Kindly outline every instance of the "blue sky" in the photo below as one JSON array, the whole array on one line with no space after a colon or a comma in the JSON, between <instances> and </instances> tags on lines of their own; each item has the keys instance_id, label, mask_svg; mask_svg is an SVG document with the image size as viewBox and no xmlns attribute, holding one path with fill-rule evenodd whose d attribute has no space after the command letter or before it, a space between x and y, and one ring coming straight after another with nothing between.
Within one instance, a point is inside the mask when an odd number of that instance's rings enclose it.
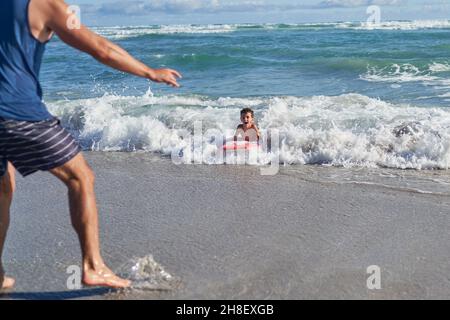
<instances>
[{"instance_id":1,"label":"blue sky","mask_svg":"<svg viewBox=\"0 0 450 320\"><path fill-rule=\"evenodd\" d=\"M288 23L350 21L365 21L367 17L366 10L369 5L380 5L382 14L382 20L419 20L450 19L450 0L292 0L155 0L66 0L71 4L81 5L82 13L82 19L85 24L92 25L132 25L155 24L190 24L219 23Z\"/></svg>"}]
</instances>

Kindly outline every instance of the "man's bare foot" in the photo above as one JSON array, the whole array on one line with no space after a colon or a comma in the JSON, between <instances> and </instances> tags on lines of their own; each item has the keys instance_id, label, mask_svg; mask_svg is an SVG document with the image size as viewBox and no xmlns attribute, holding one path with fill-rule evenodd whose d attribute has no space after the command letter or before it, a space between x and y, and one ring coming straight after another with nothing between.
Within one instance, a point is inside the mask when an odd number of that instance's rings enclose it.
<instances>
[{"instance_id":1,"label":"man's bare foot","mask_svg":"<svg viewBox=\"0 0 450 320\"><path fill-rule=\"evenodd\" d=\"M12 278L4 276L0 276L0 290L10 289L13 288L15 284L15 280Z\"/></svg>"},{"instance_id":2,"label":"man's bare foot","mask_svg":"<svg viewBox=\"0 0 450 320\"><path fill-rule=\"evenodd\" d=\"M115 288L127 288L131 286L131 281L121 278L114 274L110 269L104 266L94 269L90 269L84 270L83 277L83 284L87 286L101 286Z\"/></svg>"}]
</instances>

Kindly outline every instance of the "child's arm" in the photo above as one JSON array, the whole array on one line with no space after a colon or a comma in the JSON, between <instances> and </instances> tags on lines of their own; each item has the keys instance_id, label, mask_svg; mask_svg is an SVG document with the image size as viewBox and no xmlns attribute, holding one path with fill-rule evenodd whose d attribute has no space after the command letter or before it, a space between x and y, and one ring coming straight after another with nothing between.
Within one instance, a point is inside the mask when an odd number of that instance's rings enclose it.
<instances>
[{"instance_id":1,"label":"child's arm","mask_svg":"<svg viewBox=\"0 0 450 320\"><path fill-rule=\"evenodd\" d=\"M239 131L241 130L242 132L242 125L239 125L236 130L234 136L234 142L237 142L239 135Z\"/></svg>"},{"instance_id":2,"label":"child's arm","mask_svg":"<svg viewBox=\"0 0 450 320\"><path fill-rule=\"evenodd\" d=\"M258 128L255 124L253 124L252 128L256 131L258 140L262 137L261 136L260 132Z\"/></svg>"}]
</instances>

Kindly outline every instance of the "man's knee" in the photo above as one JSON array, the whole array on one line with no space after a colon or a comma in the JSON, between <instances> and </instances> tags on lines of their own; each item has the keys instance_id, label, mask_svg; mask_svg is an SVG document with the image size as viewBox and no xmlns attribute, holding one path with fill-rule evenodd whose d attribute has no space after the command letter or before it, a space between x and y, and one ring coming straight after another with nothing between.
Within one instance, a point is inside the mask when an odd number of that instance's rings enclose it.
<instances>
[{"instance_id":1,"label":"man's knee","mask_svg":"<svg viewBox=\"0 0 450 320\"><path fill-rule=\"evenodd\" d=\"M86 166L83 172L82 178L84 181L86 183L90 185L94 186L95 182L95 174L91 167L90 166L86 164Z\"/></svg>"},{"instance_id":2,"label":"man's knee","mask_svg":"<svg viewBox=\"0 0 450 320\"><path fill-rule=\"evenodd\" d=\"M95 175L92 169L87 165L78 170L72 174L67 183L69 188L93 188L95 183Z\"/></svg>"},{"instance_id":3,"label":"man's knee","mask_svg":"<svg viewBox=\"0 0 450 320\"><path fill-rule=\"evenodd\" d=\"M62 166L51 171L55 175L59 178L70 188L86 188L93 187L95 183L95 176L93 171L82 156L80 155L75 158L66 164Z\"/></svg>"}]
</instances>

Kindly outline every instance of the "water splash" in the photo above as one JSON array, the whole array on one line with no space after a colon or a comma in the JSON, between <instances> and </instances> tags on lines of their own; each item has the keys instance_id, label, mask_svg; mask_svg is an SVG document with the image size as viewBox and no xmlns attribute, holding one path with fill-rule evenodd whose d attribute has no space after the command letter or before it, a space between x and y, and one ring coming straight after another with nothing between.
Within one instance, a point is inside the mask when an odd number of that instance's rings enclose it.
<instances>
[{"instance_id":1,"label":"water splash","mask_svg":"<svg viewBox=\"0 0 450 320\"><path fill-rule=\"evenodd\" d=\"M183 132L193 133L195 122L202 121L204 133L211 128L224 133L226 138L232 138L239 116L240 108L248 106L254 108L263 136L271 129L279 130L280 143L279 158L281 164L325 164L340 166L386 167L404 169L448 169L450 165L450 111L445 108L425 108L394 104L357 94L347 94L339 96L287 97L213 98L193 96L153 96L147 95L134 97L108 95L101 98L63 101L50 104L51 110L75 136L85 150L135 152L154 152L169 156L174 152L182 152L190 160L193 152L203 152L202 158L209 164L215 164L208 159L219 148L207 138L197 143L204 148L195 148L181 138ZM414 130L408 127L414 122Z\"/></svg>"},{"instance_id":2,"label":"water splash","mask_svg":"<svg viewBox=\"0 0 450 320\"><path fill-rule=\"evenodd\" d=\"M163 291L171 291L176 289L180 286L181 282L178 278L173 276L166 271L163 266L156 262L152 254L141 258L137 258L132 261L132 267L130 268L128 277L132 282L131 290L140 290Z\"/></svg>"}]
</instances>

